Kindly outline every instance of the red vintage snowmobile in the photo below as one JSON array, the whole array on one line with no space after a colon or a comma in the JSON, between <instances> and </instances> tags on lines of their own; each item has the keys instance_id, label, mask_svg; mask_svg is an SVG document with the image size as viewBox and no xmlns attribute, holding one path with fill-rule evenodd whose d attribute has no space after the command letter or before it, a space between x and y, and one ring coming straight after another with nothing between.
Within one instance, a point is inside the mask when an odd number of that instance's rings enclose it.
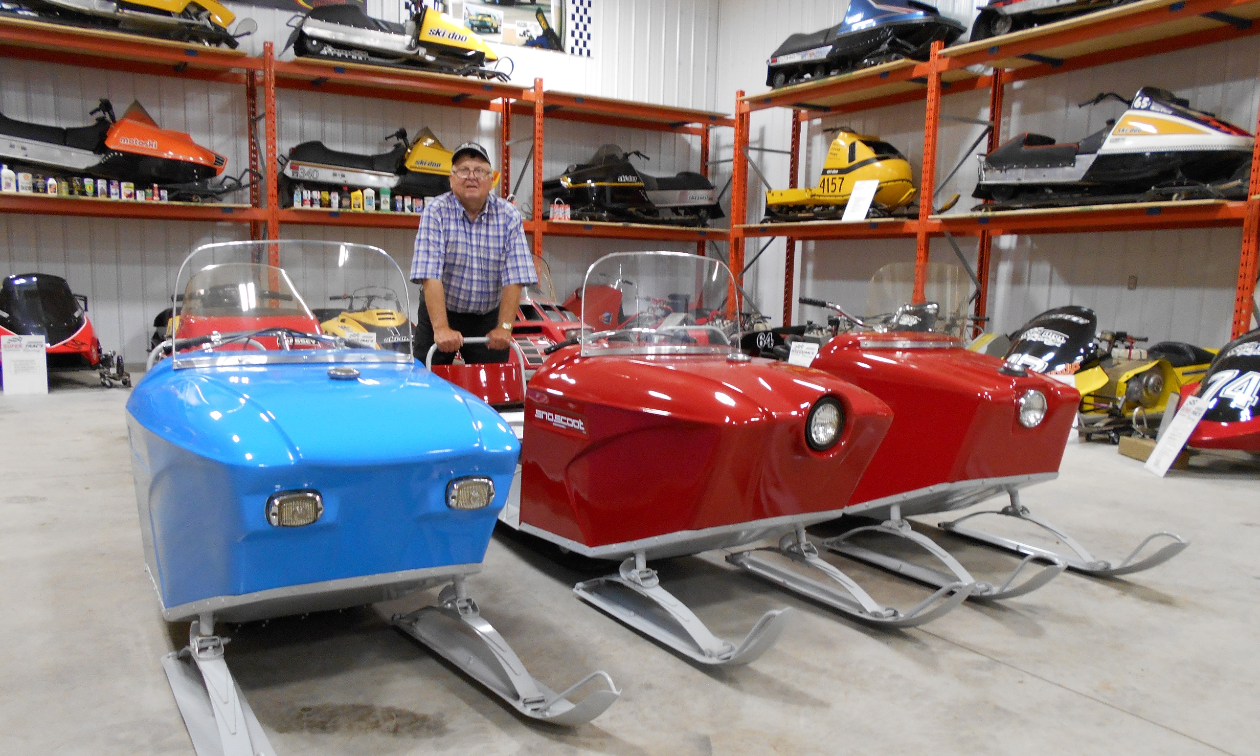
<instances>
[{"instance_id":1,"label":"red vintage snowmobile","mask_svg":"<svg viewBox=\"0 0 1260 756\"><path fill-rule=\"evenodd\" d=\"M856 527L821 543L832 551L977 599L1003 599L1025 594L1049 581L1066 567L1096 575L1119 575L1147 569L1171 558L1187 546L1179 537L1161 533L1148 538L1119 564L1097 559L1061 529L1034 517L1019 501L1019 489L1055 478L1080 398L1077 390L1050 378L963 348L959 339L935 332L936 303L900 307L896 312L863 319L846 313L838 304L801 297L800 302L834 311L828 327L800 337L822 345L810 366L852 382L877 395L894 410L894 423L843 512L846 517L879 518L880 524ZM1026 558L1005 580L995 584L976 580L958 560L930 539L913 531L905 517L959 510L1005 494L1011 504L995 513L977 512L940 525L943 529L1015 551ZM1002 514L1038 526L1057 538L1075 553L1062 554L1026 543L959 526L960 522L982 514ZM896 536L917 544L944 565L946 571L927 568L852 542L858 536L874 533ZM1173 542L1140 559L1149 543L1167 537ZM1019 583L1019 579L1036 560L1048 564ZM929 439L931 453L923 453Z\"/></svg>"},{"instance_id":2,"label":"red vintage snowmobile","mask_svg":"<svg viewBox=\"0 0 1260 756\"><path fill-rule=\"evenodd\" d=\"M1209 450L1236 450L1260 455L1260 418L1254 414L1260 401L1260 328L1245 334L1225 345L1211 364L1206 375L1199 383L1187 386L1183 397L1198 396L1208 400L1209 407L1194 429L1187 444L1190 448Z\"/></svg>"},{"instance_id":3,"label":"red vintage snowmobile","mask_svg":"<svg viewBox=\"0 0 1260 756\"><path fill-rule=\"evenodd\" d=\"M837 518L892 419L883 403L848 383L821 372L745 355L738 350L738 307L727 307L735 281L722 263L685 253L612 253L589 269L582 296L584 323L616 316L618 321L559 344L525 388L524 405L500 410L523 436L520 479L500 520L508 527L585 557L620 562L619 572L575 585L578 597L689 658L705 664L745 664L761 655L781 633L787 610L767 612L740 643L718 639L693 612L662 587L648 560L740 547L768 537L779 539L783 554L814 553L803 537L806 526ZM811 597L825 591L828 604L865 622L908 627L934 618L963 600L943 592L905 612L881 605L838 569L819 565L814 588L786 585ZM588 307L611 287L622 295L620 301L596 315ZM755 554L735 562L750 570L762 558ZM462 385L462 376L434 367Z\"/></svg>"}]
</instances>

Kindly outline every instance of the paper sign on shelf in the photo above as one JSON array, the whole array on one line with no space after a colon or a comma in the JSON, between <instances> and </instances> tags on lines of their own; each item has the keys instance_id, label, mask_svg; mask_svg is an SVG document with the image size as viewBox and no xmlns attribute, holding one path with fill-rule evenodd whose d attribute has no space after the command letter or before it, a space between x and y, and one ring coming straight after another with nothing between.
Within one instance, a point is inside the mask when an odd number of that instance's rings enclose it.
<instances>
[{"instance_id":1,"label":"paper sign on shelf","mask_svg":"<svg viewBox=\"0 0 1260 756\"><path fill-rule=\"evenodd\" d=\"M811 342L797 341L792 343L789 354L788 363L797 366L809 367L819 351L819 344Z\"/></svg>"},{"instance_id":2,"label":"paper sign on shelf","mask_svg":"<svg viewBox=\"0 0 1260 756\"><path fill-rule=\"evenodd\" d=\"M350 331L345 334L344 339L348 345L359 347L375 349L377 346L377 334L373 332L356 332Z\"/></svg>"},{"instance_id":3,"label":"paper sign on shelf","mask_svg":"<svg viewBox=\"0 0 1260 756\"><path fill-rule=\"evenodd\" d=\"M1207 410L1209 402L1202 397L1188 397L1164 430L1161 426L1161 433L1154 449L1144 464L1145 469L1163 478L1184 447L1193 431Z\"/></svg>"},{"instance_id":4,"label":"paper sign on shelf","mask_svg":"<svg viewBox=\"0 0 1260 756\"><path fill-rule=\"evenodd\" d=\"M8 335L0 338L0 361L2 365L3 388L5 395L38 394L48 394L46 344L44 335Z\"/></svg>"},{"instance_id":5,"label":"paper sign on shelf","mask_svg":"<svg viewBox=\"0 0 1260 756\"><path fill-rule=\"evenodd\" d=\"M865 219L879 186L879 180L865 180L855 182L848 202L841 218L842 222L860 221Z\"/></svg>"}]
</instances>

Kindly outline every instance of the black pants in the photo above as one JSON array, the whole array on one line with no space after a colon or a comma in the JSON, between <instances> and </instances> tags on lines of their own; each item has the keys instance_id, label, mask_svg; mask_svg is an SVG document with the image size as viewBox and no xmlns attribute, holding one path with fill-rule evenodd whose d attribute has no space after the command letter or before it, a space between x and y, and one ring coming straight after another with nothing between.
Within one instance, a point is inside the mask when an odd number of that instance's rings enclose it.
<instances>
[{"instance_id":1,"label":"black pants","mask_svg":"<svg viewBox=\"0 0 1260 756\"><path fill-rule=\"evenodd\" d=\"M447 310L448 327L461 333L465 338L486 336L499 325L499 310L497 305L492 311L484 314L454 312ZM425 303L422 301L419 308L414 342L415 356L423 362L434 343L433 329ZM483 344L470 345L466 344L458 350L466 363L475 364L508 362L510 349L498 350L490 350ZM434 353L432 365L448 365L452 363L456 353L439 350Z\"/></svg>"}]
</instances>

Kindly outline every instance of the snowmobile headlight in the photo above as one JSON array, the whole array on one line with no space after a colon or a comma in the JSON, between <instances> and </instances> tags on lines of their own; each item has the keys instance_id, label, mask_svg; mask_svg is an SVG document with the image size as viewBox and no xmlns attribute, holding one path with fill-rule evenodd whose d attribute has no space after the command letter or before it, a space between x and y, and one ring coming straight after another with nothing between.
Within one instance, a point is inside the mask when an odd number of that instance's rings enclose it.
<instances>
[{"instance_id":1,"label":"snowmobile headlight","mask_svg":"<svg viewBox=\"0 0 1260 756\"><path fill-rule=\"evenodd\" d=\"M274 527L298 527L312 524L322 516L324 510L321 493L311 490L282 491L272 495L267 502L266 514L268 522Z\"/></svg>"},{"instance_id":2,"label":"snowmobile headlight","mask_svg":"<svg viewBox=\"0 0 1260 756\"><path fill-rule=\"evenodd\" d=\"M1022 394L1018 402L1019 406L1019 421L1024 427L1031 428L1037 427L1043 420L1046 414L1048 406L1047 401L1043 393L1037 390L1028 390Z\"/></svg>"},{"instance_id":3,"label":"snowmobile headlight","mask_svg":"<svg viewBox=\"0 0 1260 756\"><path fill-rule=\"evenodd\" d=\"M447 488L447 503L450 508L462 510L472 510L484 508L490 505L494 497L494 485L491 479L483 477L467 477L451 481Z\"/></svg>"},{"instance_id":4,"label":"snowmobile headlight","mask_svg":"<svg viewBox=\"0 0 1260 756\"><path fill-rule=\"evenodd\" d=\"M1164 382L1162 374L1158 369L1151 369L1143 378L1141 382L1144 394L1146 399L1150 400L1158 398L1162 393L1164 386Z\"/></svg>"},{"instance_id":5,"label":"snowmobile headlight","mask_svg":"<svg viewBox=\"0 0 1260 756\"><path fill-rule=\"evenodd\" d=\"M808 414L806 425L806 440L809 447L816 451L824 451L835 445L844 429L844 413L839 401L832 397L824 397L815 404Z\"/></svg>"}]
</instances>

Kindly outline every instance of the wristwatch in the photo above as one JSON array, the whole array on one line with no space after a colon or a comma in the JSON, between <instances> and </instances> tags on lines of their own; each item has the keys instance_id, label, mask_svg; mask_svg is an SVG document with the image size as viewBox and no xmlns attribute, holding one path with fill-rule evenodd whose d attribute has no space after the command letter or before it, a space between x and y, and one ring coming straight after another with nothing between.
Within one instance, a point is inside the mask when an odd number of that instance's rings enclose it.
<instances>
[{"instance_id":1,"label":"wristwatch","mask_svg":"<svg viewBox=\"0 0 1260 756\"><path fill-rule=\"evenodd\" d=\"M507 322L500 322L499 327L511 332L513 327L511 323Z\"/></svg>"}]
</instances>

